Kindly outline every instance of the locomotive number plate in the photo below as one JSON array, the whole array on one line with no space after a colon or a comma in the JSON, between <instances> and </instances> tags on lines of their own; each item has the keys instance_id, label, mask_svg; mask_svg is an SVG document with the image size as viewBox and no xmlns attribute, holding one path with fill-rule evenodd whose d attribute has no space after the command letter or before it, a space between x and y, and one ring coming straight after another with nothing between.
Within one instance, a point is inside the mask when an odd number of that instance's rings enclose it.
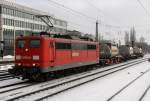
<instances>
[{"instance_id":1,"label":"locomotive number plate","mask_svg":"<svg viewBox=\"0 0 150 101\"><path fill-rule=\"evenodd\" d=\"M77 52L73 52L72 55L74 57L79 56L79 53Z\"/></svg>"},{"instance_id":2,"label":"locomotive number plate","mask_svg":"<svg viewBox=\"0 0 150 101\"><path fill-rule=\"evenodd\" d=\"M25 59L31 59L31 57L29 56L23 56L20 58Z\"/></svg>"}]
</instances>

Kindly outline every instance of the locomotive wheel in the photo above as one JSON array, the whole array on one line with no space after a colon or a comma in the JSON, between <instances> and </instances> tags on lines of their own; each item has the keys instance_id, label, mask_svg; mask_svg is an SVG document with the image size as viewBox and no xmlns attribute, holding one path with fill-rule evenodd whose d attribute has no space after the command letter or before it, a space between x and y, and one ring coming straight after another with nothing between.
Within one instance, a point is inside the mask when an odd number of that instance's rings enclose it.
<instances>
[{"instance_id":1,"label":"locomotive wheel","mask_svg":"<svg viewBox=\"0 0 150 101\"><path fill-rule=\"evenodd\" d=\"M50 80L52 79L49 73L45 73L44 72L43 77L45 81Z\"/></svg>"},{"instance_id":2,"label":"locomotive wheel","mask_svg":"<svg viewBox=\"0 0 150 101\"><path fill-rule=\"evenodd\" d=\"M34 81L41 82L45 81L44 76L42 74L38 73L37 74L33 74L31 77L31 80Z\"/></svg>"}]
</instances>

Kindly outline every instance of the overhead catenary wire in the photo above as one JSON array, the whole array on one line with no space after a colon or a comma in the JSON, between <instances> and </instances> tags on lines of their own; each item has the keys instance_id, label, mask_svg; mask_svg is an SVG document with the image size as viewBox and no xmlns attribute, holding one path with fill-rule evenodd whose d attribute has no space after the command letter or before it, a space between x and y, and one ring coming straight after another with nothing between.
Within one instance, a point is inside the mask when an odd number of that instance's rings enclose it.
<instances>
[{"instance_id":1,"label":"overhead catenary wire","mask_svg":"<svg viewBox=\"0 0 150 101\"><path fill-rule=\"evenodd\" d=\"M93 23L91 24L95 24L95 23L97 19L93 17L91 17L81 12L79 12L66 6L62 4L52 0L47 0L49 1L54 4L55 4L55 6L61 7L65 9L63 10L70 13L70 11L73 15L77 16L81 15L80 16L87 18L88 21L91 22ZM102 20L98 23L102 25L103 25L104 28L103 30L104 32L104 29L107 30L105 28L109 28L109 29L117 31L117 30L121 31L122 30L128 30L132 27L128 26L126 26L122 27L124 26L119 26L115 25L107 24L103 21ZM72 24L69 24L70 28L72 27L73 28L71 29L76 28L80 31L82 32L80 28L80 26L81 28L83 24L81 25L82 24L77 24L67 21ZM84 29L86 27L87 28L89 27L84 26ZM101 32L101 33L105 33L103 32ZM74 26L71 26L72 25Z\"/></svg>"},{"instance_id":2,"label":"overhead catenary wire","mask_svg":"<svg viewBox=\"0 0 150 101\"><path fill-rule=\"evenodd\" d=\"M70 12L75 13L86 18L91 21L92 21L93 24L97 23L95 22L98 21L100 23L106 23L104 22L101 20L101 21L96 18L89 16L83 13L70 8L64 5L52 0L47 0L50 2L58 6L70 11ZM119 29L122 27L120 26L113 25L107 24L103 24L105 27L110 26L113 28L117 28Z\"/></svg>"},{"instance_id":3,"label":"overhead catenary wire","mask_svg":"<svg viewBox=\"0 0 150 101\"><path fill-rule=\"evenodd\" d=\"M65 11L71 13L76 16L80 16L79 15L83 17L87 18L87 20L91 22L93 24L95 24L96 20L95 18L88 16L85 14L72 9L62 4L55 2L57 1L47 0L59 7L61 7L65 9ZM83 26L89 29L89 27L84 24L78 24L71 21L67 21L69 24L70 22L69 27L71 23L73 26L70 27L75 27L74 26L75 24L76 28L78 26L79 27ZM53 4L52 6L54 6ZM76 14L78 15L75 15ZM79 28L78 27L78 29L79 29Z\"/></svg>"},{"instance_id":4,"label":"overhead catenary wire","mask_svg":"<svg viewBox=\"0 0 150 101\"><path fill-rule=\"evenodd\" d=\"M105 16L113 21L114 21L119 24L121 24L116 18L111 16L112 15L106 14L107 13L103 12L103 10L102 10L98 7L97 7L92 3L88 0L85 0L86 2L87 3L94 8L99 12L98 15L100 15L101 18L101 15L100 14L104 15ZM106 28L108 26L112 26L110 27L115 28L121 29L122 27L125 28L131 28L128 26L119 26L115 25L105 24ZM104 22L101 20L102 23L106 23Z\"/></svg>"},{"instance_id":5,"label":"overhead catenary wire","mask_svg":"<svg viewBox=\"0 0 150 101\"><path fill-rule=\"evenodd\" d=\"M89 16L83 13L70 8L64 5L52 0L47 0L50 2L57 5L62 7L70 11L85 17L93 21L96 21L97 19Z\"/></svg>"},{"instance_id":6,"label":"overhead catenary wire","mask_svg":"<svg viewBox=\"0 0 150 101\"><path fill-rule=\"evenodd\" d=\"M137 1L144 10L148 17L149 16L150 18L150 12L148 11L140 0L137 0Z\"/></svg>"},{"instance_id":7,"label":"overhead catenary wire","mask_svg":"<svg viewBox=\"0 0 150 101\"><path fill-rule=\"evenodd\" d=\"M97 19L91 18L85 15L81 15L80 12L77 11L77 12L74 12L75 10L73 11L72 10L71 11L69 7L64 6L61 4L59 5L59 3L56 2L54 3L53 1L52 3L55 5L50 5L56 7L56 6L61 7L65 9L64 12L70 13L73 14L74 16L79 16L80 15L85 17L88 17L88 21L90 21L92 24L95 24L96 21L95 21ZM80 27L83 27L84 26L84 28L86 28L89 29L90 28L90 26L88 26L86 24L81 24L82 23L78 24L72 21L67 21L69 26L68 27L70 27L70 28L72 27L72 28L78 29L80 32L81 30L79 30L80 29ZM78 15L75 15L75 14L78 14ZM66 7L66 8L63 7ZM51 1L51 0L50 0ZM78 13L77 13L78 12ZM85 19L85 18L84 19Z\"/></svg>"},{"instance_id":8,"label":"overhead catenary wire","mask_svg":"<svg viewBox=\"0 0 150 101\"><path fill-rule=\"evenodd\" d=\"M68 21L68 23L73 24L80 27L83 26L87 28L91 27L90 26L86 26L86 24L78 24L74 22L70 21Z\"/></svg>"},{"instance_id":9,"label":"overhead catenary wire","mask_svg":"<svg viewBox=\"0 0 150 101\"><path fill-rule=\"evenodd\" d=\"M115 18L105 13L99 8L97 7L92 3L88 0L86 0L86 4L87 3L94 8L99 12L98 15L102 16L100 14L106 15L106 17L108 17L113 20L115 20L115 22L118 22Z\"/></svg>"},{"instance_id":10,"label":"overhead catenary wire","mask_svg":"<svg viewBox=\"0 0 150 101\"><path fill-rule=\"evenodd\" d=\"M99 8L97 7L92 3L88 0L85 0L87 3L96 9L97 9L97 11L101 14L106 15L106 17L108 17L113 20L115 20L116 23L117 21L118 20L113 17L105 13ZM144 6L140 0L137 0L141 7L142 7L149 17L150 17L150 13ZM117 26L108 24L103 25L106 27L108 27L120 29L122 29L121 26ZM131 26L124 26L125 29L127 29L131 28ZM103 21L103 23L104 23L104 22ZM122 25L122 27L123 27L123 26Z\"/></svg>"}]
</instances>

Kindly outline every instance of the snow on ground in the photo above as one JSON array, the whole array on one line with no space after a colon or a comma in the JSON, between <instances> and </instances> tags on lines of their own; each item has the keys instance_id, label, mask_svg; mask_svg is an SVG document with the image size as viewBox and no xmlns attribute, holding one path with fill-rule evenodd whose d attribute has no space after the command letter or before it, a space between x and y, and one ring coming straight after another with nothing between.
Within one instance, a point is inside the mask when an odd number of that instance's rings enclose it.
<instances>
[{"instance_id":1,"label":"snow on ground","mask_svg":"<svg viewBox=\"0 0 150 101\"><path fill-rule=\"evenodd\" d=\"M5 66L0 66L0 70L7 70L11 68L12 68L13 65L3 65Z\"/></svg>"},{"instance_id":2,"label":"snow on ground","mask_svg":"<svg viewBox=\"0 0 150 101\"><path fill-rule=\"evenodd\" d=\"M2 60L2 57L0 57L0 61L10 61L14 60L14 56L10 55L6 55L8 56L4 56Z\"/></svg>"},{"instance_id":3,"label":"snow on ground","mask_svg":"<svg viewBox=\"0 0 150 101\"><path fill-rule=\"evenodd\" d=\"M149 90L142 101L150 101L150 90Z\"/></svg>"},{"instance_id":4,"label":"snow on ground","mask_svg":"<svg viewBox=\"0 0 150 101\"><path fill-rule=\"evenodd\" d=\"M0 82L0 87L7 85L9 85L20 82L24 82L22 80L15 78L11 79L9 79L4 81L0 81L1 83Z\"/></svg>"},{"instance_id":5,"label":"snow on ground","mask_svg":"<svg viewBox=\"0 0 150 101\"><path fill-rule=\"evenodd\" d=\"M8 56L4 56L3 59L0 57L0 61L10 61L14 60L14 56L10 55L6 55ZM13 67L11 66L13 65L3 65L5 66L0 66L0 70L7 70Z\"/></svg>"},{"instance_id":6,"label":"snow on ground","mask_svg":"<svg viewBox=\"0 0 150 101\"><path fill-rule=\"evenodd\" d=\"M149 79L150 75L150 71L149 73L147 73L144 75L130 86L127 88L121 93L112 100L113 101L122 101L123 98L125 101L139 101L139 100L143 93L147 88L150 84L150 77ZM150 101L150 97L149 96L149 100L146 101Z\"/></svg>"},{"instance_id":7,"label":"snow on ground","mask_svg":"<svg viewBox=\"0 0 150 101\"><path fill-rule=\"evenodd\" d=\"M5 59L13 59L15 57L11 55L7 55L7 56L2 57Z\"/></svg>"},{"instance_id":8,"label":"snow on ground","mask_svg":"<svg viewBox=\"0 0 150 101\"><path fill-rule=\"evenodd\" d=\"M146 70L150 69L150 62L143 62L145 63L138 64L136 67L134 66L124 70L110 75L100 79L98 79L94 81L75 88L71 90L69 90L65 92L52 97L47 100L54 101L105 101L115 93L121 89L123 87L140 75L141 75L141 73L146 71ZM137 99L142 93L150 83L150 72L148 72L133 85L129 88L125 89L125 93L121 93L119 96L114 99L114 101L137 101ZM135 88L134 86L135 84ZM149 101L148 99L147 101ZM150 97L149 98L150 100Z\"/></svg>"}]
</instances>

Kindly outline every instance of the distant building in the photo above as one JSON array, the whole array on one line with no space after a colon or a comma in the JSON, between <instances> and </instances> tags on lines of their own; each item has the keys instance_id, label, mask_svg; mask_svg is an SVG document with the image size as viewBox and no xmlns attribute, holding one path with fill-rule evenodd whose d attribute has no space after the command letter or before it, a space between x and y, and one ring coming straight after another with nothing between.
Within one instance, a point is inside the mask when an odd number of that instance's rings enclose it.
<instances>
[{"instance_id":1,"label":"distant building","mask_svg":"<svg viewBox=\"0 0 150 101\"><path fill-rule=\"evenodd\" d=\"M37 10L27 7L14 3L13 3L16 0L8 0L8 1L4 0L0 0L0 41L4 41L4 53L7 54L13 54L14 42L15 37L21 35L19 34L27 35L32 33L33 32L37 33L43 31L44 31L47 29L47 25L40 19L34 16L37 15L48 15L47 13ZM63 20L58 19L54 17L53 16L51 20L54 26L51 33L56 34L54 33L59 33L63 34L66 33L67 26L67 22ZM8 2L9 1L13 1L13 2Z\"/></svg>"},{"instance_id":2,"label":"distant building","mask_svg":"<svg viewBox=\"0 0 150 101\"><path fill-rule=\"evenodd\" d=\"M16 2L16 0L5 0L11 2Z\"/></svg>"}]
</instances>

